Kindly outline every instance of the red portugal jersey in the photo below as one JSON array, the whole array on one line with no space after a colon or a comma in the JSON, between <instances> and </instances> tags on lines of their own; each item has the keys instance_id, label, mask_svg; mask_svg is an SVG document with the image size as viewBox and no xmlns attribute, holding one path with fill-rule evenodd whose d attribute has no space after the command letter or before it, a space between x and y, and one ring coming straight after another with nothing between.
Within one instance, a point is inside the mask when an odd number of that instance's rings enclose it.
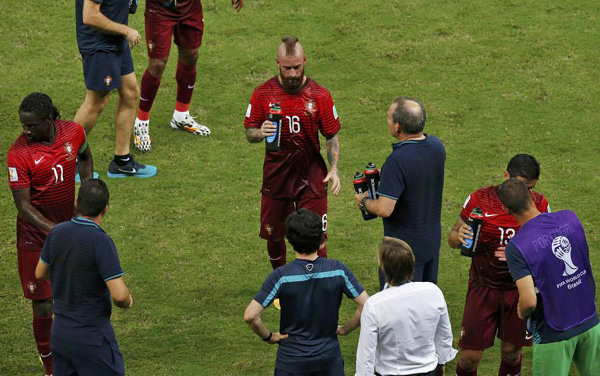
<instances>
[{"instance_id":1,"label":"red portugal jersey","mask_svg":"<svg viewBox=\"0 0 600 376\"><path fill-rule=\"evenodd\" d=\"M172 20L181 20L193 15L200 13L200 17L202 17L202 6L200 0L147 0L146 5L145 16L156 16ZM172 4L171 6L167 6L168 4Z\"/></svg>"},{"instance_id":2,"label":"red portugal jersey","mask_svg":"<svg viewBox=\"0 0 600 376\"><path fill-rule=\"evenodd\" d=\"M319 131L326 138L333 137L340 129L340 123L330 92L308 77L300 93L290 94L285 92L276 76L254 89L246 114L244 124L245 128L259 128L267 118L271 105L277 103L282 108L281 141L280 150L276 152L266 152L263 170L262 194L272 198L297 198L301 192L305 197L322 197L326 195L327 185L321 181L327 176L327 167L320 153Z\"/></svg>"},{"instance_id":3,"label":"red portugal jersey","mask_svg":"<svg viewBox=\"0 0 600 376\"><path fill-rule=\"evenodd\" d=\"M479 284L491 288L505 290L516 288L509 271L507 263L496 258L494 254L498 247L505 246L521 227L513 216L505 213L498 195L499 186L488 186L477 190L466 199L460 214L461 219L466 222L472 210L477 207L481 208L484 218L476 250L476 254L472 259L470 277ZM542 194L530 191L536 207L542 212L549 212L550 208L546 199Z\"/></svg>"},{"instance_id":4,"label":"red portugal jersey","mask_svg":"<svg viewBox=\"0 0 600 376\"><path fill-rule=\"evenodd\" d=\"M76 160L79 151L83 151L87 146L85 133L82 127L76 123L68 121L55 120L56 132L55 138L51 144L28 141L24 135L20 135L8 152L7 161L9 180L9 184L11 191L30 189L30 203L46 218L55 223L67 221L74 215ZM17 215L17 249L22 250L41 251L45 238L47 234Z\"/></svg>"}]
</instances>

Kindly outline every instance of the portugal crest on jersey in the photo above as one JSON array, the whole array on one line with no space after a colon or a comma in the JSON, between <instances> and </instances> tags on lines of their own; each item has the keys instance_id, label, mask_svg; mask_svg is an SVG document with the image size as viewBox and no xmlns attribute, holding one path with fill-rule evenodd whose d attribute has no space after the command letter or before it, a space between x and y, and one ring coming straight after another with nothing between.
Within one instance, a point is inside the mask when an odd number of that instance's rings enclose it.
<instances>
[{"instance_id":1,"label":"portugal crest on jersey","mask_svg":"<svg viewBox=\"0 0 600 376\"><path fill-rule=\"evenodd\" d=\"M313 116L316 108L315 104L312 100L308 100L305 105L305 110L308 116Z\"/></svg>"},{"instance_id":2,"label":"portugal crest on jersey","mask_svg":"<svg viewBox=\"0 0 600 376\"><path fill-rule=\"evenodd\" d=\"M72 160L75 156L74 148L73 146L70 142L66 142L64 145L64 150L67 156L67 160Z\"/></svg>"}]
</instances>

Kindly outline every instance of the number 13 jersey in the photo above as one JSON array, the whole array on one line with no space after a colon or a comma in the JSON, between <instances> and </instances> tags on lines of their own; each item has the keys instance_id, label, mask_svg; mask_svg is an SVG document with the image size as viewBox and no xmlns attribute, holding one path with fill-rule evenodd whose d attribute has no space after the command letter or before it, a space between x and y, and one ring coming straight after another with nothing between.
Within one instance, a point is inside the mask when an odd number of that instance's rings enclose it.
<instances>
[{"instance_id":1,"label":"number 13 jersey","mask_svg":"<svg viewBox=\"0 0 600 376\"><path fill-rule=\"evenodd\" d=\"M505 290L516 288L509 271L506 261L500 261L494 254L498 247L504 247L520 228L519 224L513 216L505 213L498 195L499 186L488 186L477 190L466 199L460 214L461 219L466 223L472 210L477 207L481 208L484 217L476 250L476 254L472 259L472 263L470 271L470 278L481 285L490 288ZM542 194L530 190L534 202L539 211L544 212L550 211L549 205L546 199Z\"/></svg>"},{"instance_id":2,"label":"number 13 jersey","mask_svg":"<svg viewBox=\"0 0 600 376\"><path fill-rule=\"evenodd\" d=\"M82 127L76 123L62 120L53 121L57 130L54 140L49 144L41 142L31 142L23 135L19 136L8 152L7 161L10 191L29 189L31 205L38 210L46 218L55 223L63 222L71 219L74 214L76 159L79 151L83 151L87 146L86 136ZM47 233L45 233L19 216L17 218L17 248L21 250L41 251Z\"/></svg>"},{"instance_id":3,"label":"number 13 jersey","mask_svg":"<svg viewBox=\"0 0 600 376\"><path fill-rule=\"evenodd\" d=\"M266 197L296 199L300 197L322 197L326 195L327 184L322 182L327 174L327 168L320 152L319 131L326 139L336 135L340 129L340 123L330 92L308 77L300 91L293 94L284 92L277 75L256 88L253 93L246 114L244 125L246 129L259 128L267 118L271 106L277 104L281 107L282 122L280 151L266 152L263 170L263 182L261 191Z\"/></svg>"}]
</instances>

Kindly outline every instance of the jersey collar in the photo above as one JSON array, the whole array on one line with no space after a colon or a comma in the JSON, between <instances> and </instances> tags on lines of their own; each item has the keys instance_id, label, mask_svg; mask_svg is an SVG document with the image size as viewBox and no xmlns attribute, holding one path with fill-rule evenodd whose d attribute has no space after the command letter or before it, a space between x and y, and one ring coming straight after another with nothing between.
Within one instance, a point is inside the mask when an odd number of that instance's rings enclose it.
<instances>
[{"instance_id":1,"label":"jersey collar","mask_svg":"<svg viewBox=\"0 0 600 376\"><path fill-rule=\"evenodd\" d=\"M425 139L419 140L408 140L400 142L394 143L392 143L392 148L395 149L396 149L402 146L402 145L411 144L417 144L422 143L428 140L429 139L429 135L425 133L424 132Z\"/></svg>"}]
</instances>

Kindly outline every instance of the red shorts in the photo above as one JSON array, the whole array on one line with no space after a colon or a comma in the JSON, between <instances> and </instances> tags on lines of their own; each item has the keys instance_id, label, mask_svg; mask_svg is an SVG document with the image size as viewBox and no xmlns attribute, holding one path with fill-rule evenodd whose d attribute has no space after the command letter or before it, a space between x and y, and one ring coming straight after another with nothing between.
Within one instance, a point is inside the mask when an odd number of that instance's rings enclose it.
<instances>
[{"instance_id":1,"label":"red shorts","mask_svg":"<svg viewBox=\"0 0 600 376\"><path fill-rule=\"evenodd\" d=\"M33 300L44 300L52 297L52 293L50 283L50 281L40 280L35 278L35 271L40 257L41 251L29 251L17 250L18 260L18 267L20 279L24 295L25 298Z\"/></svg>"},{"instance_id":2,"label":"red shorts","mask_svg":"<svg viewBox=\"0 0 600 376\"><path fill-rule=\"evenodd\" d=\"M287 216L297 209L304 208L313 211L322 219L323 225L323 229L326 235L327 227L327 196L316 198L302 198L297 201L290 199L278 199L272 198L262 195L261 208L261 222L260 237L264 239L277 241L284 238L286 232L285 223Z\"/></svg>"},{"instance_id":3,"label":"red shorts","mask_svg":"<svg viewBox=\"0 0 600 376\"><path fill-rule=\"evenodd\" d=\"M532 346L532 338L526 339L526 323L517 316L518 289L501 290L485 287L469 279L468 288L458 346L464 349L480 351L493 346L495 335L501 340L517 346Z\"/></svg>"},{"instance_id":4,"label":"red shorts","mask_svg":"<svg viewBox=\"0 0 600 376\"><path fill-rule=\"evenodd\" d=\"M200 11L182 20L170 19L158 16L152 16L152 13L145 14L145 33L148 55L151 58L165 58L169 56L171 46L171 42L173 35L176 46L186 49L194 50L199 48L202 41L204 25L203 14L202 9Z\"/></svg>"}]
</instances>

